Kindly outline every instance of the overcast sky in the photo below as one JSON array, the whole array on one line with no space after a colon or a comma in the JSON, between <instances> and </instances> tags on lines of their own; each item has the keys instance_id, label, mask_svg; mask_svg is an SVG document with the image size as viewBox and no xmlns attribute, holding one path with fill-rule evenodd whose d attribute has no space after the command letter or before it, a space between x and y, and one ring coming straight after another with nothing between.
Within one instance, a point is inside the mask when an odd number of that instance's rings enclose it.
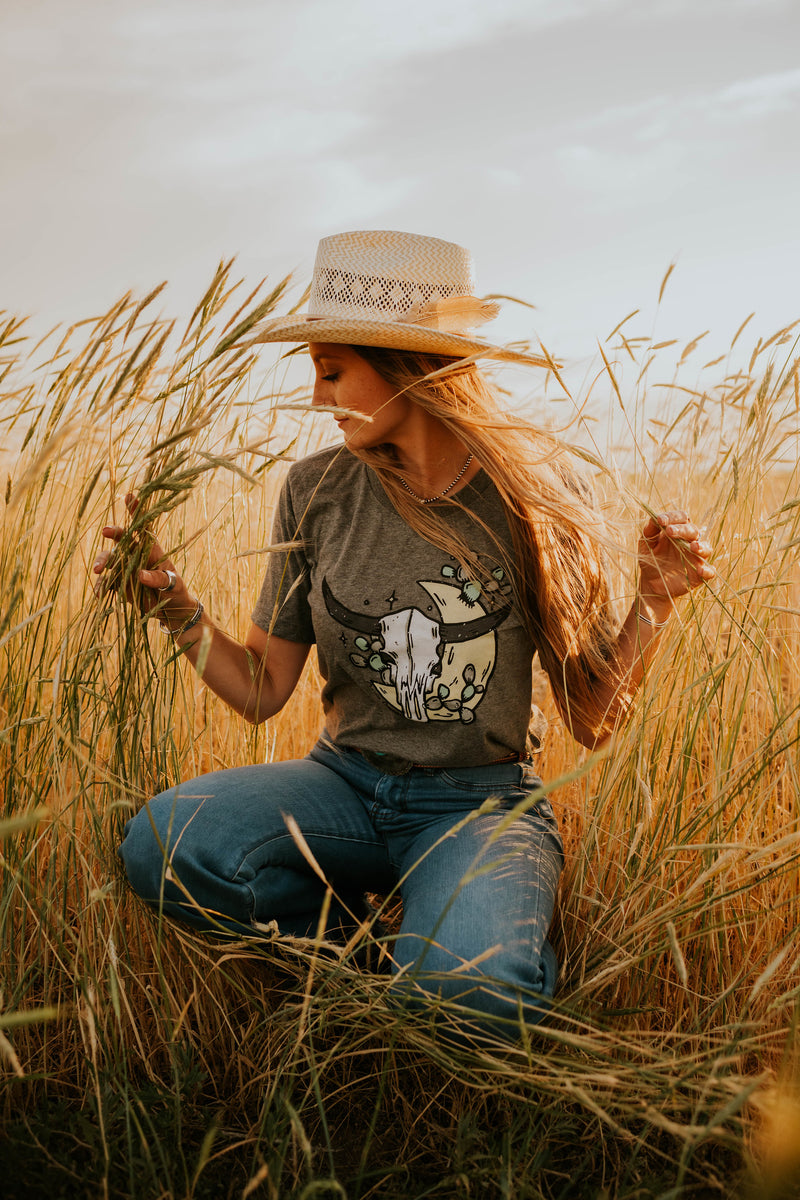
<instances>
[{"instance_id":1,"label":"overcast sky","mask_svg":"<svg viewBox=\"0 0 800 1200\"><path fill-rule=\"evenodd\" d=\"M671 261L678 259L656 327L657 336L690 337L709 327L724 345L753 308L755 333L768 333L800 316L800 118L800 2L794 0L157 0L0 0L0 308L39 314L41 322L79 319L109 306L123 291L171 281L164 310L180 315L192 310L220 258L236 255L248 282L294 270L306 282L319 237L346 228L397 228L432 234L468 245L476 259L479 291L516 293L538 307L499 319L499 335L537 333L562 357L584 355L631 309L641 307L644 332L652 332L658 285Z\"/></svg>"}]
</instances>

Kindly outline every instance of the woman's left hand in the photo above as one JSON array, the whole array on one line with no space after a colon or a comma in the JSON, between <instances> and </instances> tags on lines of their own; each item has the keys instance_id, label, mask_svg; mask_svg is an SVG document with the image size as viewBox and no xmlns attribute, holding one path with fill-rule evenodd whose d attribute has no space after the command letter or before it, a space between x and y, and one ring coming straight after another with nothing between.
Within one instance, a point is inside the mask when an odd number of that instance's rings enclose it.
<instances>
[{"instance_id":1,"label":"woman's left hand","mask_svg":"<svg viewBox=\"0 0 800 1200\"><path fill-rule=\"evenodd\" d=\"M639 594L646 601L661 602L682 596L701 584L710 582L717 573L708 561L712 551L711 544L705 538L705 530L696 526L684 511L672 511L649 518L644 527L638 547L639 573Z\"/></svg>"}]
</instances>

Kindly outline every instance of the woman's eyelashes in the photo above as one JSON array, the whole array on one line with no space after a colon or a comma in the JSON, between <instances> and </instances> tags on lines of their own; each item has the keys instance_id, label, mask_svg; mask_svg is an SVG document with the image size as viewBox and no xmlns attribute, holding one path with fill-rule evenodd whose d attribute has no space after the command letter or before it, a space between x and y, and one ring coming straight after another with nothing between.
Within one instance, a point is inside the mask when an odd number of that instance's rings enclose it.
<instances>
[{"instance_id":1,"label":"woman's eyelashes","mask_svg":"<svg viewBox=\"0 0 800 1200\"><path fill-rule=\"evenodd\" d=\"M335 373L324 375L322 377L324 381L331 382L335 382L338 378L339 373L335 371Z\"/></svg>"}]
</instances>

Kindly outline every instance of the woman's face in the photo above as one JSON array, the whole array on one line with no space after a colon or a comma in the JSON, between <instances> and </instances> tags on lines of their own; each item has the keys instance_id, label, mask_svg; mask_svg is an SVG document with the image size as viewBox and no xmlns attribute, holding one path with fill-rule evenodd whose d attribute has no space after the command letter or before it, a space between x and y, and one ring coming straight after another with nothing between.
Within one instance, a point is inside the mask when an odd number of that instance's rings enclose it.
<instances>
[{"instance_id":1,"label":"woman's face","mask_svg":"<svg viewBox=\"0 0 800 1200\"><path fill-rule=\"evenodd\" d=\"M313 397L314 405L336 406L364 416L368 420L363 420L356 416L334 415L349 449L365 449L387 443L395 444L409 415L413 403L406 395L395 396L395 388L385 380L350 346L331 343L309 343L309 351L314 365L316 376Z\"/></svg>"}]
</instances>

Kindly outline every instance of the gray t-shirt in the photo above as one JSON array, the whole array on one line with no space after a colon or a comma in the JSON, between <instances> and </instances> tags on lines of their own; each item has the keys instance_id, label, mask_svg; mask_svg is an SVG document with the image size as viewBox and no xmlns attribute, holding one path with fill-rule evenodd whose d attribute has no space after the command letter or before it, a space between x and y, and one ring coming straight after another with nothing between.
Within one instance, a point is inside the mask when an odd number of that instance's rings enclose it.
<instances>
[{"instance_id":1,"label":"gray t-shirt","mask_svg":"<svg viewBox=\"0 0 800 1200\"><path fill-rule=\"evenodd\" d=\"M274 524L273 544L302 541L301 549L271 554L262 590L253 613L254 623L284 639L317 645L319 667L325 683L321 694L328 733L336 743L429 766L475 766L525 750L531 700L531 665L535 649L514 602L513 587L491 535L480 524L485 523L510 548L511 539L502 503L488 476L482 470L456 497L469 511L442 505L448 521L489 572L489 582L466 579L457 561L413 532L394 509L375 472L340 445L312 455L291 467L281 493ZM514 560L508 549L504 562Z\"/></svg>"}]
</instances>

